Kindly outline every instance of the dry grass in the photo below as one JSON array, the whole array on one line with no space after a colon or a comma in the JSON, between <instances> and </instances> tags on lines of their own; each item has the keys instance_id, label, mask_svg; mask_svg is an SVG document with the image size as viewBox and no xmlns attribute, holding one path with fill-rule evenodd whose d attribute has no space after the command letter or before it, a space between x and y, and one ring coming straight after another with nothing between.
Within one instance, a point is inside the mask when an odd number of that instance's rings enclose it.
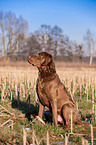
<instances>
[{"instance_id":1,"label":"dry grass","mask_svg":"<svg viewBox=\"0 0 96 145\"><path fill-rule=\"evenodd\" d=\"M19 118L18 117L21 113L26 114L26 110L27 112L30 111L26 109L26 101L30 92L31 96L31 107L33 107L34 109L34 103L37 98L36 97L35 87L36 85L36 80L38 76L38 70L27 62L19 62L13 63L6 63L4 66L3 62L0 67L0 97L1 99L2 93L2 91L4 95L3 98L3 103L0 99L1 103L0 104L2 105L11 112L15 114L15 118L11 118L14 122L14 130L12 131L9 129L5 127L0 131L1 135L0 141L7 143L14 144L17 142L18 144L22 144L22 129L21 127L23 124L26 129L27 127L31 128L31 130L28 134L28 143L32 143L32 129L34 129L36 135L39 141L43 136L45 136L46 132L49 131L50 139L50 144L54 143L56 138L60 138L60 140L64 140L65 139L61 137L63 135L64 138L64 136L66 132L69 133L71 128L67 129L63 129L59 127L57 128L49 124L43 125L39 122L37 121L33 123L32 123L26 119L27 117ZM93 109L93 104L96 105L96 69L95 67L91 67L91 68L84 65L79 64L59 63L60 62L56 63L56 69L59 76L61 80L68 90L72 96L75 102L77 102L79 111L82 112L83 116L84 117L88 116L86 115L92 116L92 112L94 115L95 113ZM74 125L73 130L73 132L77 133L81 133L90 134L90 126L82 126ZM15 104L15 109L10 103L10 95L9 90L12 91L12 97L16 99L19 97L15 95L18 93L16 91L19 91L20 95L20 106L17 105L19 104ZM80 144L81 144L81 138L77 137L71 137L70 142L75 145ZM1 124L9 118L0 118L0 122ZM90 137L86 135L86 140L87 138L90 143ZM36 116L32 116L32 120L34 120ZM93 126L96 126L96 120L93 124ZM79 114L80 120L83 117ZM96 135L96 130L94 130L94 135ZM93 88L94 90L92 95L92 92ZM88 101L87 98L87 93L88 95ZM42 144L46 144L46 142ZM17 86L17 90L16 89ZM32 112L32 108L31 109Z\"/></svg>"}]
</instances>

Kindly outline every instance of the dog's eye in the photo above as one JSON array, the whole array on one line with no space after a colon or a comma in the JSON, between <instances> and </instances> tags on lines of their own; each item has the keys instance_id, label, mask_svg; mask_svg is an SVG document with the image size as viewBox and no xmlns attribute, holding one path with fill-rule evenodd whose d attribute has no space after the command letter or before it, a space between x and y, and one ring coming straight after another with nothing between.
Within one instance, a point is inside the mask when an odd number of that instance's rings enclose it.
<instances>
[{"instance_id":1,"label":"dog's eye","mask_svg":"<svg viewBox=\"0 0 96 145\"><path fill-rule=\"evenodd\" d=\"M41 58L38 54L37 56L37 60L40 60Z\"/></svg>"},{"instance_id":2,"label":"dog's eye","mask_svg":"<svg viewBox=\"0 0 96 145\"><path fill-rule=\"evenodd\" d=\"M45 61L45 58L43 56L42 61Z\"/></svg>"}]
</instances>

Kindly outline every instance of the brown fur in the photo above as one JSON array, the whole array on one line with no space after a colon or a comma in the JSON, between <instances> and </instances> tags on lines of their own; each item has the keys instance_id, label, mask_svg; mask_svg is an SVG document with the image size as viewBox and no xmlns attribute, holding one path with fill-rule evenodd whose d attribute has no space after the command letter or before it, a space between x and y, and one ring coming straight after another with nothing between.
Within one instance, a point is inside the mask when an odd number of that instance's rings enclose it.
<instances>
[{"instance_id":1,"label":"brown fur","mask_svg":"<svg viewBox=\"0 0 96 145\"><path fill-rule=\"evenodd\" d=\"M64 125L62 126L67 125L68 127L70 118L71 111L72 109L73 118L73 122L75 123L84 124L78 119L78 115L75 104L72 99L68 92L67 91L65 87L60 80L57 74L56 73L55 65L52 57L51 54L45 52L41 52L34 56L29 56L28 59L29 63L30 63L38 68L39 71L39 75L37 81L36 90L38 95L39 101L39 117L41 117L42 118L44 110L44 107L47 106L52 114L53 118L53 122L56 126L59 119L59 122L63 124Z\"/></svg>"}]
</instances>

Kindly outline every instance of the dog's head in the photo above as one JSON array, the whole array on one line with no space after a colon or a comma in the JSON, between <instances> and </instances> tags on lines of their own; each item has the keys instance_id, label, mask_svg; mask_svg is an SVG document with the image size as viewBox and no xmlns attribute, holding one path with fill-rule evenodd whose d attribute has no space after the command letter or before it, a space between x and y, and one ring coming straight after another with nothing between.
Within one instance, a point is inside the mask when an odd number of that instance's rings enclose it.
<instances>
[{"instance_id":1,"label":"dog's head","mask_svg":"<svg viewBox=\"0 0 96 145\"><path fill-rule=\"evenodd\" d=\"M28 58L28 62L34 66L40 67L41 66L47 66L52 60L52 55L46 52L41 52L36 55L30 56Z\"/></svg>"},{"instance_id":2,"label":"dog's head","mask_svg":"<svg viewBox=\"0 0 96 145\"><path fill-rule=\"evenodd\" d=\"M28 58L28 62L34 66L36 66L39 70L39 77L40 77L46 80L46 77L48 81L48 76L50 81L50 77L52 79L55 75L56 74L55 65L53 60L52 55L46 52L42 52L40 53L36 54L38 55L29 56Z\"/></svg>"}]
</instances>

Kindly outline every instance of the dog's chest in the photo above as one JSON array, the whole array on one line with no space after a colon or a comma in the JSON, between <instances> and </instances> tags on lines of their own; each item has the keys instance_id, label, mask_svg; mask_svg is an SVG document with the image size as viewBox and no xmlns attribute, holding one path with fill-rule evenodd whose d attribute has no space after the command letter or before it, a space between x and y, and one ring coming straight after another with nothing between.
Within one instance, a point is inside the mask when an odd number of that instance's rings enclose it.
<instances>
[{"instance_id":1,"label":"dog's chest","mask_svg":"<svg viewBox=\"0 0 96 145\"><path fill-rule=\"evenodd\" d=\"M45 87L46 87L45 83L38 80L37 83L36 89L38 96L38 97L40 101L40 103L41 101L44 106L48 106L49 108L49 101L45 91Z\"/></svg>"},{"instance_id":2,"label":"dog's chest","mask_svg":"<svg viewBox=\"0 0 96 145\"><path fill-rule=\"evenodd\" d=\"M42 80L40 81L39 79L38 84L38 88L39 86L40 90L44 89L45 85L45 84Z\"/></svg>"},{"instance_id":3,"label":"dog's chest","mask_svg":"<svg viewBox=\"0 0 96 145\"><path fill-rule=\"evenodd\" d=\"M37 86L38 86L37 92L40 98L44 98L45 97L47 98L48 101L50 102L53 99L53 96L56 96L57 93L59 93L56 91L56 87L57 86L56 83L53 83L53 81L50 81L50 82L49 81L48 82L45 82L40 80L40 81L38 80ZM54 93L54 95L53 94ZM56 93L56 94L55 94Z\"/></svg>"}]
</instances>

